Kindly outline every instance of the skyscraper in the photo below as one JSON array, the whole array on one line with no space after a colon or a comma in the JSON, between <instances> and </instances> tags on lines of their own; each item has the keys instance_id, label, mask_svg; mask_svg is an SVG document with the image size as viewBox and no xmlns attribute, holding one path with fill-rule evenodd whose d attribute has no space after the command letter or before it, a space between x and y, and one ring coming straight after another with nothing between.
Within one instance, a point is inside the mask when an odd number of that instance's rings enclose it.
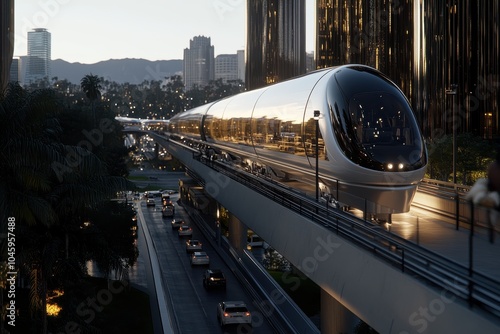
<instances>
[{"instance_id":1,"label":"skyscraper","mask_svg":"<svg viewBox=\"0 0 500 334\"><path fill-rule=\"evenodd\" d=\"M238 80L238 54L220 54L215 59L215 80L220 79L225 83L229 81L233 81Z\"/></svg>"},{"instance_id":2,"label":"skyscraper","mask_svg":"<svg viewBox=\"0 0 500 334\"><path fill-rule=\"evenodd\" d=\"M8 84L14 46L14 0L2 0L0 4L0 91L3 91Z\"/></svg>"},{"instance_id":3,"label":"skyscraper","mask_svg":"<svg viewBox=\"0 0 500 334\"><path fill-rule=\"evenodd\" d=\"M247 2L247 44L246 83L247 89L253 89L284 80L305 73L305 0L254 0Z\"/></svg>"},{"instance_id":4,"label":"skyscraper","mask_svg":"<svg viewBox=\"0 0 500 334\"><path fill-rule=\"evenodd\" d=\"M19 71L20 67L20 59L18 58L13 58L12 61L10 71L10 77L9 81L12 82L19 82L20 80L20 75Z\"/></svg>"},{"instance_id":5,"label":"skyscraper","mask_svg":"<svg viewBox=\"0 0 500 334\"><path fill-rule=\"evenodd\" d=\"M190 47L184 50L184 73L183 73L185 89L188 90L192 89L195 84L202 87L207 85L210 81L214 80L214 74L215 70L214 61L214 46L211 45L211 41L210 37L198 36L190 40Z\"/></svg>"},{"instance_id":6,"label":"skyscraper","mask_svg":"<svg viewBox=\"0 0 500 334\"><path fill-rule=\"evenodd\" d=\"M372 1L350 0L317 0L317 39L316 50L317 68L354 63L366 64L378 69L390 77L403 91L409 99L416 114L425 136L431 138L452 132L454 127L459 133L472 133L490 139L500 139L500 92L499 88L500 66L498 60L500 56L500 2L496 0L475 1L471 0ZM455 89L456 95L446 94Z\"/></svg>"},{"instance_id":7,"label":"skyscraper","mask_svg":"<svg viewBox=\"0 0 500 334\"><path fill-rule=\"evenodd\" d=\"M51 73L50 60L51 62L51 34L44 28L37 28L32 31L28 32L28 59L26 77L26 84L29 84L45 78L50 79Z\"/></svg>"}]
</instances>

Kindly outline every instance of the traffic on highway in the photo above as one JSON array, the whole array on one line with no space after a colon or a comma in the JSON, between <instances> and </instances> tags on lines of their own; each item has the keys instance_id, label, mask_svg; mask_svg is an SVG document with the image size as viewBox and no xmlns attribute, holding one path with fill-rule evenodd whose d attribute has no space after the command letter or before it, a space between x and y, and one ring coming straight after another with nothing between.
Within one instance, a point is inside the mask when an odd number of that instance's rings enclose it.
<instances>
[{"instance_id":1,"label":"traffic on highway","mask_svg":"<svg viewBox=\"0 0 500 334\"><path fill-rule=\"evenodd\" d=\"M174 331L183 332L222 333L273 333L273 329L258 308L257 304L239 282L233 272L234 268L229 267L219 256L197 225L191 221L188 213L178 200L178 194L170 194L170 198L175 208L175 215L171 217L164 217L161 205L149 206L143 197L136 202L137 211L141 211L148 229L157 255L161 270L161 279L166 292L164 297L169 305ZM241 308L248 308L244 313L221 312L220 305L237 305ZM223 287L220 280L215 282L215 276L211 279L210 272L222 273L224 280ZM174 226L173 222L183 222Z\"/></svg>"}]
</instances>

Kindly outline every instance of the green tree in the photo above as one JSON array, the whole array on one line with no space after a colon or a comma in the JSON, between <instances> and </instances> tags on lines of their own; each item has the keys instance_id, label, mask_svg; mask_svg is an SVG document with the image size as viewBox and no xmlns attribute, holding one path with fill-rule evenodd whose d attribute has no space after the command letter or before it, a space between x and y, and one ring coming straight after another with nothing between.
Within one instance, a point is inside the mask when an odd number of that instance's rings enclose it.
<instances>
[{"instance_id":1,"label":"green tree","mask_svg":"<svg viewBox=\"0 0 500 334\"><path fill-rule=\"evenodd\" d=\"M166 106L165 115L167 119L180 112L184 111L186 107L185 91L184 86L182 79L179 75L175 75L170 77L168 82L165 86L166 92L165 100L166 98Z\"/></svg>"},{"instance_id":2,"label":"green tree","mask_svg":"<svg viewBox=\"0 0 500 334\"><path fill-rule=\"evenodd\" d=\"M495 151L493 145L479 137L468 133L457 135L456 140L457 149L456 164L457 182L459 181L465 185L472 185L478 178L485 177L486 169L489 163L493 160ZM432 141L428 147L429 156L428 177L444 181L452 181L453 167L452 163L453 159L453 140L451 136L446 135Z\"/></svg>"},{"instance_id":3,"label":"green tree","mask_svg":"<svg viewBox=\"0 0 500 334\"><path fill-rule=\"evenodd\" d=\"M84 92L86 96L91 102L91 110L94 120L94 127L95 125L95 102L102 96L100 91L102 88L101 83L101 79L96 75L88 74L81 79L81 87Z\"/></svg>"},{"instance_id":4,"label":"green tree","mask_svg":"<svg viewBox=\"0 0 500 334\"><path fill-rule=\"evenodd\" d=\"M49 285L65 276L82 274L84 258L76 250L80 248L78 235L81 231L81 225L90 212L104 201L114 196L117 191L126 189L128 184L124 178L109 175L107 166L85 146L68 144L61 140L63 132L61 126L60 119L62 107L53 90L45 89L27 92L18 85L11 85L0 99L0 146L2 157L0 164L2 175L0 179L0 213L2 221L7 221L7 217L16 217L17 256L21 275L27 274L30 280L32 313L40 333L47 333L46 297ZM7 224L1 224L2 233L6 233ZM75 241L73 249L69 247L69 240ZM2 253L6 250L2 239Z\"/></svg>"},{"instance_id":5,"label":"green tree","mask_svg":"<svg viewBox=\"0 0 500 334\"><path fill-rule=\"evenodd\" d=\"M37 90L32 93L28 93L17 84L10 84L0 99L0 168L2 175L0 179L0 218L2 222L0 233L7 234L7 217L16 217L16 229L15 233L18 240L22 235L23 229L39 225L52 226L58 222L58 217L48 198L51 188L51 179L52 174L51 163L63 161L63 148L56 140L56 136L60 129L56 117L59 111L55 96L51 90ZM6 251L5 239L1 239L1 251L4 255ZM46 328L46 322L42 322L42 327ZM4 318L2 315L1 325L2 329ZM3 290L0 294L3 297Z\"/></svg>"},{"instance_id":6,"label":"green tree","mask_svg":"<svg viewBox=\"0 0 500 334\"><path fill-rule=\"evenodd\" d=\"M186 110L194 108L202 105L207 103L207 94L206 96L207 91L204 89L200 89L200 87L199 86L195 84L190 90L186 92Z\"/></svg>"}]
</instances>

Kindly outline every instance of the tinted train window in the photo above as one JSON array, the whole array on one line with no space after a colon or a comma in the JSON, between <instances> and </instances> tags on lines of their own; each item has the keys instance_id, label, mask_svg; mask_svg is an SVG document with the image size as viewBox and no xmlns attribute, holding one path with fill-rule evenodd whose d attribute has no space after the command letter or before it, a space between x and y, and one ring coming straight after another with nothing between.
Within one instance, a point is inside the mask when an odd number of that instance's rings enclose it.
<instances>
[{"instance_id":1,"label":"tinted train window","mask_svg":"<svg viewBox=\"0 0 500 334\"><path fill-rule=\"evenodd\" d=\"M412 121L408 119L406 109L392 94L379 92L370 93L358 94L352 97L349 103L349 120L346 119L346 126L350 126L354 128L357 141L365 145L411 145L420 139L416 136Z\"/></svg>"},{"instance_id":2,"label":"tinted train window","mask_svg":"<svg viewBox=\"0 0 500 334\"><path fill-rule=\"evenodd\" d=\"M341 70L335 75L335 79L329 82L328 98L333 130L338 143L345 156L355 163L370 169L388 171L405 171L418 169L424 166L426 162L425 148L412 110L407 100L398 88L380 73L364 69L350 68Z\"/></svg>"}]
</instances>

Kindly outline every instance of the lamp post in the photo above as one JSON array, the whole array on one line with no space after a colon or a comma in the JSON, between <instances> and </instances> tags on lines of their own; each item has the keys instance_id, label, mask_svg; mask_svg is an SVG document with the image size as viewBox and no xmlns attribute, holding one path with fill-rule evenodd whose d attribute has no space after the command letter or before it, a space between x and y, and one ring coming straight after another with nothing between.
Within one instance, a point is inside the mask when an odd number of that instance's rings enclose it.
<instances>
[{"instance_id":1,"label":"lamp post","mask_svg":"<svg viewBox=\"0 0 500 334\"><path fill-rule=\"evenodd\" d=\"M217 202L217 212L216 229L216 238L217 246L220 247L221 245L221 234L220 217L219 209L219 205Z\"/></svg>"},{"instance_id":2,"label":"lamp post","mask_svg":"<svg viewBox=\"0 0 500 334\"><path fill-rule=\"evenodd\" d=\"M319 200L319 147L319 121L320 111L318 110L314 110L315 132L316 141L315 154L315 168L316 166L315 175L316 179L315 184L316 188L315 193L316 202L320 201Z\"/></svg>"},{"instance_id":3,"label":"lamp post","mask_svg":"<svg viewBox=\"0 0 500 334\"><path fill-rule=\"evenodd\" d=\"M455 109L456 103L455 98L457 94L457 84L452 84L450 89L446 90L446 94L448 95L452 95L453 99L452 100L452 148L453 154L452 158L453 172L453 183L456 184L456 164L457 150L456 137L457 127L455 123L455 113L456 115Z\"/></svg>"}]
</instances>

